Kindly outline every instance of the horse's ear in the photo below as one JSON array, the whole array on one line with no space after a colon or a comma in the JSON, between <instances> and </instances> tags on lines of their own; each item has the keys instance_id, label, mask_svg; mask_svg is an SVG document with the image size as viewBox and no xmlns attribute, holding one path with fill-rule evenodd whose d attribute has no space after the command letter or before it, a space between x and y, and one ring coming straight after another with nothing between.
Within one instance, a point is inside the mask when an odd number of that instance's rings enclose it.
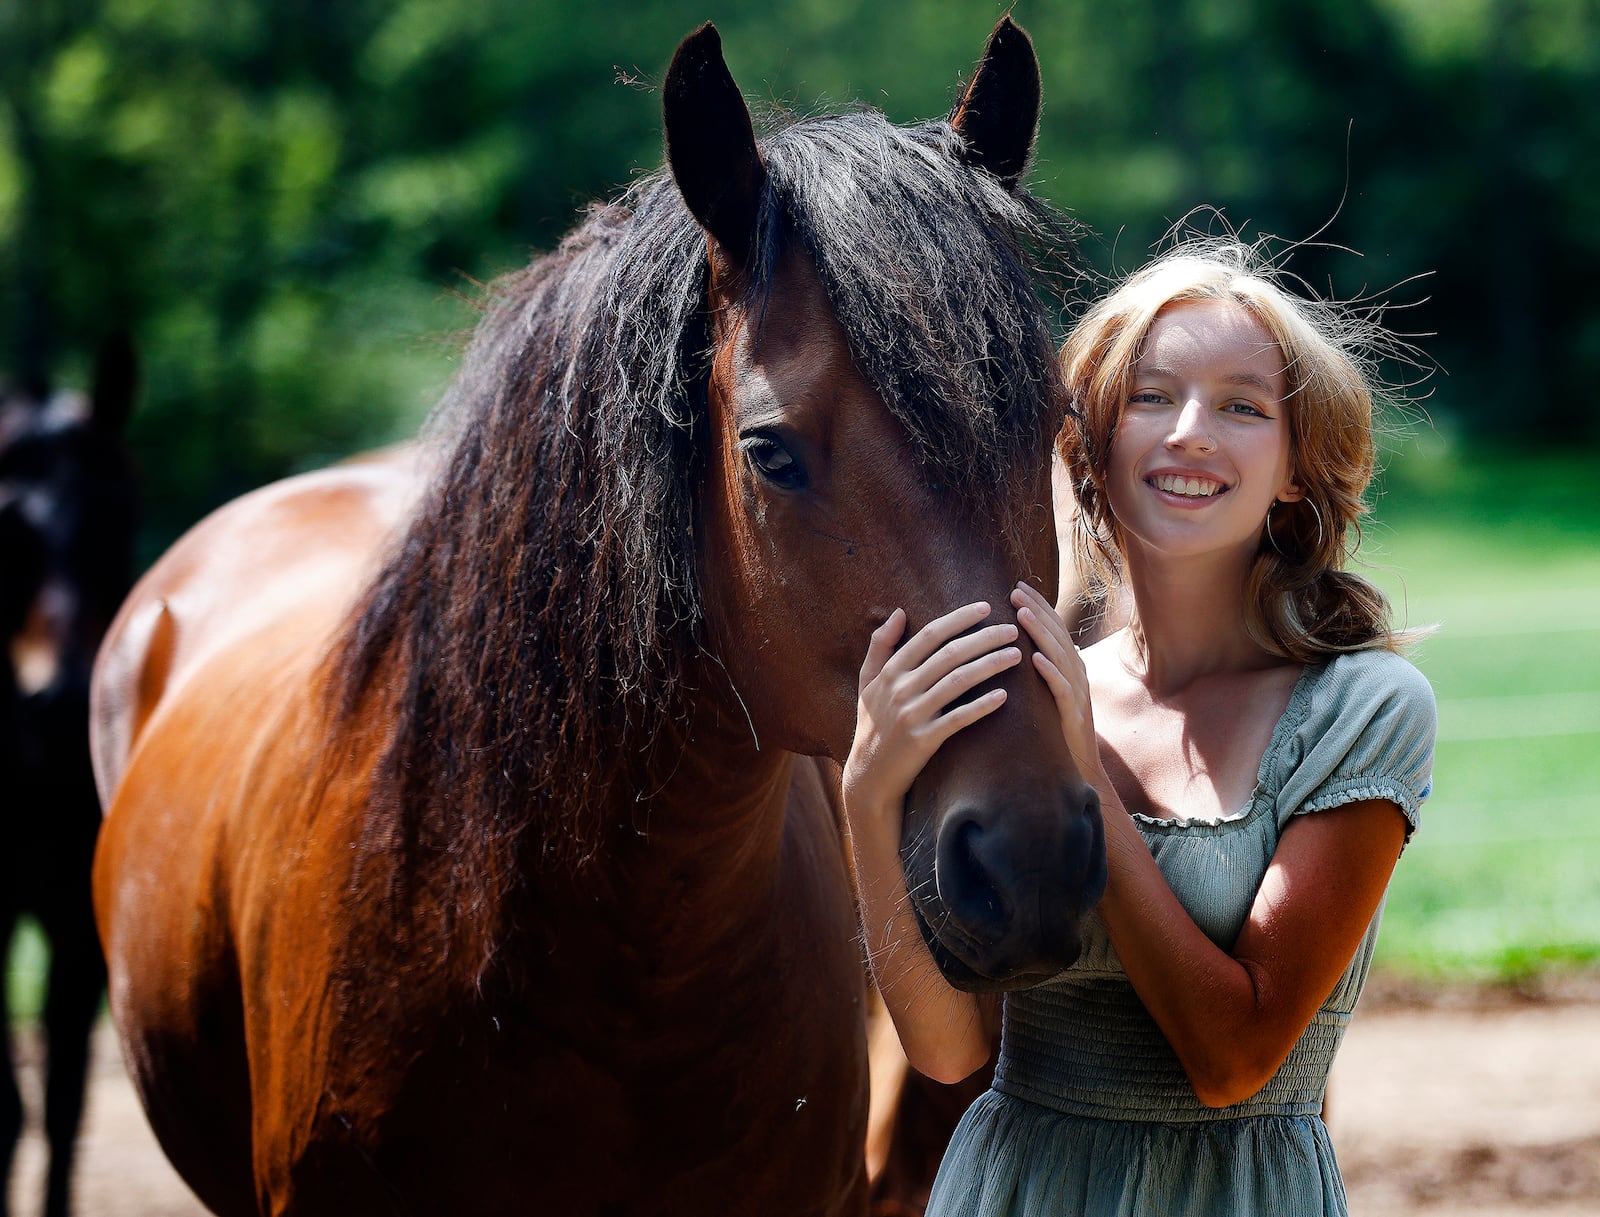
<instances>
[{"instance_id":1,"label":"horse's ear","mask_svg":"<svg viewBox=\"0 0 1600 1217\"><path fill-rule=\"evenodd\" d=\"M1027 33L1007 16L996 25L972 80L952 111L949 121L965 141L967 162L990 172L1009 188L1015 186L1027 168L1037 130L1041 103L1040 71L1034 47Z\"/></svg>"},{"instance_id":2,"label":"horse's ear","mask_svg":"<svg viewBox=\"0 0 1600 1217\"><path fill-rule=\"evenodd\" d=\"M766 172L757 148L747 106L723 59L719 34L709 22L685 38L674 55L665 80L663 107L667 157L675 181L691 213L737 264L745 265L753 244L760 198Z\"/></svg>"},{"instance_id":3,"label":"horse's ear","mask_svg":"<svg viewBox=\"0 0 1600 1217\"><path fill-rule=\"evenodd\" d=\"M131 337L126 329L117 329L104 340L97 355L91 399L92 420L95 427L108 432L119 432L123 430L131 413L138 386L138 363Z\"/></svg>"}]
</instances>

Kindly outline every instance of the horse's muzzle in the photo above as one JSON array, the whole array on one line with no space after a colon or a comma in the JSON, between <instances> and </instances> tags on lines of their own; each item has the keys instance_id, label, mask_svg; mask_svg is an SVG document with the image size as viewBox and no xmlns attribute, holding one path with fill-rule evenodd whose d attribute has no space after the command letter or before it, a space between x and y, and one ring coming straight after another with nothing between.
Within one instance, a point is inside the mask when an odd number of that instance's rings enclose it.
<instances>
[{"instance_id":1,"label":"horse's muzzle","mask_svg":"<svg viewBox=\"0 0 1600 1217\"><path fill-rule=\"evenodd\" d=\"M902 856L912 905L929 950L947 980L958 989L973 992L1023 988L1056 975L1075 961L1081 951L1080 920L1102 895L1106 880L1104 832L1098 795L1085 783L1074 781L1060 787L1055 806L1032 806L999 798L977 802L963 801L939 812L908 813Z\"/></svg>"}]
</instances>

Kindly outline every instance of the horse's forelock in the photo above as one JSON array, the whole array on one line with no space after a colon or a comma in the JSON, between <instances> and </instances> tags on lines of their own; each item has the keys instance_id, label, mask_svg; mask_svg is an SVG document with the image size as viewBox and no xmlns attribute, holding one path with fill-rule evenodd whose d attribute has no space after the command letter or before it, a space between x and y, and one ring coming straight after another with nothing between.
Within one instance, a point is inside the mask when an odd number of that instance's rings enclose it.
<instances>
[{"instance_id":1,"label":"horse's forelock","mask_svg":"<svg viewBox=\"0 0 1600 1217\"><path fill-rule=\"evenodd\" d=\"M1035 287L1065 285L1072 245L1069 223L1039 200L963 163L956 154L960 140L946 122L899 129L872 111L801 121L764 141L771 207L813 258L859 369L901 423L928 475L972 504L995 508L1059 428L1064 411L1055 362L1054 320Z\"/></svg>"}]
</instances>

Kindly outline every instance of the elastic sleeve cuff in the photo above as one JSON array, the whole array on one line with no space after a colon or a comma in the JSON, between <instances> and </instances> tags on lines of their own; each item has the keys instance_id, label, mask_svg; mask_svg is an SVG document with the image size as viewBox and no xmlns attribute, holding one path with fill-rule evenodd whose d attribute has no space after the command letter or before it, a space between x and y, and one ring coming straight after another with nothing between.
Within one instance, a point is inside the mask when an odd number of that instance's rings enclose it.
<instances>
[{"instance_id":1,"label":"elastic sleeve cuff","mask_svg":"<svg viewBox=\"0 0 1600 1217\"><path fill-rule=\"evenodd\" d=\"M1291 817L1328 810L1360 801L1385 800L1394 803L1400 810L1406 821L1406 844L1419 826L1421 804L1427 796L1428 790L1416 793L1398 781L1368 778L1345 784L1324 787L1291 813Z\"/></svg>"}]
</instances>

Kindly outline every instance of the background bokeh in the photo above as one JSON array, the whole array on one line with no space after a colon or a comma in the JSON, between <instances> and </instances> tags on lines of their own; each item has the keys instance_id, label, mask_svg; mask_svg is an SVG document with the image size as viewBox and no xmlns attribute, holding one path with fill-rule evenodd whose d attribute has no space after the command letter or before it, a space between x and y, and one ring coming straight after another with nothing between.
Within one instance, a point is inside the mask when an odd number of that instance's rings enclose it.
<instances>
[{"instance_id":1,"label":"background bokeh","mask_svg":"<svg viewBox=\"0 0 1600 1217\"><path fill-rule=\"evenodd\" d=\"M1419 382L1397 423L1369 551L1410 619L1443 626L1421 657L1443 700L1439 793L1391 903L1395 959L1507 970L1528 959L1600 956L1600 833L1594 828L1600 728L1600 515L1592 489L1600 438L1600 0L1018 0L1013 9L1043 58L1045 109L1031 185L1085 224L1084 265L1101 276L1134 267L1177 219L1211 205L1245 233L1304 243L1287 265L1320 292L1392 305L1387 320L1422 352L1420 366L1392 368L1394 379ZM145 375L132 435L145 481L145 561L209 508L263 481L412 433L448 380L478 285L554 243L584 205L661 162L658 82L678 38L708 17L718 21L730 65L753 105L781 114L865 102L904 122L944 114L1003 7L992 0L687 0L575 5L543 0L0 0L0 373L84 386L101 337L122 326L133 332ZM1507 887L1507 859L1525 857L1524 877Z\"/></svg>"},{"instance_id":2,"label":"background bokeh","mask_svg":"<svg viewBox=\"0 0 1600 1217\"><path fill-rule=\"evenodd\" d=\"M149 489L152 547L216 502L265 479L411 430L445 382L473 286L553 243L583 205L660 162L658 79L679 37L707 17L719 22L731 68L754 103L802 111L863 100L904 122L943 114L1002 8L992 0L814 0L563 4L537 0L7 0L0 16L0 367L83 383L99 336L130 326L145 360L147 392L135 428ZM1211 204L1248 233L1320 239L1358 252L1306 249L1289 263L1319 289L1410 305L1390 316L1439 366L1425 408L1434 424L1525 446L1600 441L1593 386L1600 376L1600 4L1587 0L1019 0L1013 14L1034 36L1044 65L1045 111L1032 185L1086 223L1085 263L1100 271L1131 268L1174 219Z\"/></svg>"}]
</instances>

